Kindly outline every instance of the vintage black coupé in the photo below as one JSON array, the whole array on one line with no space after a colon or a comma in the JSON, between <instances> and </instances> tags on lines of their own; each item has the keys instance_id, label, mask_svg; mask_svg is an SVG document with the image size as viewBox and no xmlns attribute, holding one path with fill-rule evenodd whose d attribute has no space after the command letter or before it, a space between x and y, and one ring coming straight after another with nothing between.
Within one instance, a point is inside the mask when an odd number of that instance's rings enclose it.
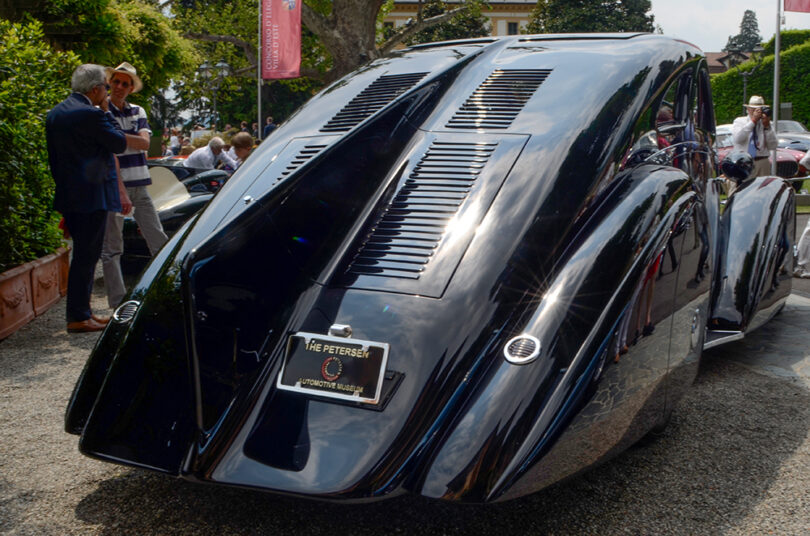
<instances>
[{"instance_id":1,"label":"vintage black coup\u00e9","mask_svg":"<svg viewBox=\"0 0 810 536\"><path fill-rule=\"evenodd\" d=\"M427 44L372 62L325 88L266 141L197 217L177 233L149 265L100 338L78 382L66 414L66 429L81 436L80 449L86 455L196 480L333 500L375 500L406 493L467 502L503 501L531 493L611 457L663 425L695 377L704 347L742 337L778 312L790 292L795 222L793 190L779 177L745 178L726 201L712 151L715 127L706 61L699 49L685 42L650 34L516 36Z\"/></svg>"}]
</instances>

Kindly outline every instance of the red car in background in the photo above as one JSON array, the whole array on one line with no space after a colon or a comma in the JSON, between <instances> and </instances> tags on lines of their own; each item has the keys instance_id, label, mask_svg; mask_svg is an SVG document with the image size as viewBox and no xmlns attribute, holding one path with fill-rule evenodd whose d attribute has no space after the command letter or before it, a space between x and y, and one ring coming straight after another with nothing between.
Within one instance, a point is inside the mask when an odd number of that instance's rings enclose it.
<instances>
[{"instance_id":1,"label":"red car in background","mask_svg":"<svg viewBox=\"0 0 810 536\"><path fill-rule=\"evenodd\" d=\"M805 153L797 150L785 148L777 148L777 162L776 175L788 179L806 175L807 171L804 167L800 166L799 161L804 157ZM733 150L733 145L731 129L731 125L719 125L716 129L717 136L715 146L718 162L722 161L725 156Z\"/></svg>"}]
</instances>

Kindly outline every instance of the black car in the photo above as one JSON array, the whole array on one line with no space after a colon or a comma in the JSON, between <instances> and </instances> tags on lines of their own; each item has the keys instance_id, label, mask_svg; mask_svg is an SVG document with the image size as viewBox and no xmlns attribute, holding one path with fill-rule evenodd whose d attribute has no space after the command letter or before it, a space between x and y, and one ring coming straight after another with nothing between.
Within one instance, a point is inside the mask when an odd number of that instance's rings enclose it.
<instances>
[{"instance_id":1,"label":"black car","mask_svg":"<svg viewBox=\"0 0 810 536\"><path fill-rule=\"evenodd\" d=\"M156 209L166 235L171 236L194 215L207 204L228 178L229 174L219 170L194 170L176 165L149 161L149 168L152 184L147 187ZM151 257L146 242L142 236L134 219L130 216L124 219L123 231L124 249L121 261L123 269L128 272L137 271L144 267Z\"/></svg>"},{"instance_id":2,"label":"black car","mask_svg":"<svg viewBox=\"0 0 810 536\"><path fill-rule=\"evenodd\" d=\"M810 150L810 136L806 136L801 134L791 133L786 133L778 132L778 147L781 148L791 149L803 152Z\"/></svg>"},{"instance_id":3,"label":"black car","mask_svg":"<svg viewBox=\"0 0 810 536\"><path fill-rule=\"evenodd\" d=\"M230 177L231 173L225 170L219 169L207 170L184 167L185 157L165 157L149 159L148 164L148 168L160 167L167 168L186 186L190 193L202 193L207 192L216 193Z\"/></svg>"},{"instance_id":4,"label":"black car","mask_svg":"<svg viewBox=\"0 0 810 536\"><path fill-rule=\"evenodd\" d=\"M723 184L714 165L715 124L706 58L687 42L647 33L511 36L419 45L370 63L324 89L265 141L194 220L178 231L147 268L98 341L73 394L66 414L66 430L80 435L79 450L90 456L193 480L330 500L372 501L409 493L466 503L504 501L539 490L609 458L663 425L697 374L703 348L743 337L780 310L791 290L794 208L793 189L780 177L749 178L750 156L732 158L725 173L739 184L722 207Z\"/></svg>"}]
</instances>

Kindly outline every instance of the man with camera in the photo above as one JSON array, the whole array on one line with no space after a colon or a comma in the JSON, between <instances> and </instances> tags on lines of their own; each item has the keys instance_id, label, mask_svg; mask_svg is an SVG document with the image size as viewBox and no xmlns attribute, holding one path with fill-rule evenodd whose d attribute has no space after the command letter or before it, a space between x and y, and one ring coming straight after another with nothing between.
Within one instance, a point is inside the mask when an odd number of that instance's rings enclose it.
<instances>
[{"instance_id":1,"label":"man with camera","mask_svg":"<svg viewBox=\"0 0 810 536\"><path fill-rule=\"evenodd\" d=\"M769 159L770 151L776 149L778 141L771 125L771 109L765 105L763 96L752 95L746 108L747 115L735 119L732 126L732 138L735 151L748 152L754 160L754 172L755 176L771 175L771 165Z\"/></svg>"}]
</instances>

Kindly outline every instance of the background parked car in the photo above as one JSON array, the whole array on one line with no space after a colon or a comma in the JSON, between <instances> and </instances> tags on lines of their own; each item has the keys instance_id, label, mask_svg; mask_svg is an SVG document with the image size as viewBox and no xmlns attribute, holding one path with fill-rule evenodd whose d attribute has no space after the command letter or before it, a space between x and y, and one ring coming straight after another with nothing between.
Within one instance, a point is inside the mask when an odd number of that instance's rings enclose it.
<instances>
[{"instance_id":1,"label":"background parked car","mask_svg":"<svg viewBox=\"0 0 810 536\"><path fill-rule=\"evenodd\" d=\"M777 150L777 163L776 174L781 177L786 178L791 178L804 175L807 171L799 165L799 161L805 154L803 151L780 146ZM731 129L731 125L718 125L716 131L717 135L715 147L716 147L718 161L722 161L733 149L733 145Z\"/></svg>"},{"instance_id":2,"label":"background parked car","mask_svg":"<svg viewBox=\"0 0 810 536\"><path fill-rule=\"evenodd\" d=\"M777 126L776 131L779 133L801 133L806 134L810 137L810 132L801 122L792 120L779 120L775 122Z\"/></svg>"},{"instance_id":3,"label":"background parked car","mask_svg":"<svg viewBox=\"0 0 810 536\"><path fill-rule=\"evenodd\" d=\"M800 151L804 153L810 150L810 132L800 121L786 120L778 120L777 127L778 146L781 148L786 148Z\"/></svg>"},{"instance_id":4,"label":"background parked car","mask_svg":"<svg viewBox=\"0 0 810 536\"><path fill-rule=\"evenodd\" d=\"M778 147L792 149L806 153L810 148L810 139L804 136L791 133L777 133Z\"/></svg>"},{"instance_id":5,"label":"background parked car","mask_svg":"<svg viewBox=\"0 0 810 536\"><path fill-rule=\"evenodd\" d=\"M186 156L176 156L156 159L150 159L147 165L151 168L156 167L161 167L169 169L181 182L186 185L190 192L206 192L216 193L231 175L227 171L218 169L208 170L190 168L183 166Z\"/></svg>"},{"instance_id":6,"label":"background parked car","mask_svg":"<svg viewBox=\"0 0 810 536\"><path fill-rule=\"evenodd\" d=\"M227 178L227 173L217 170L211 170L200 173L190 169L170 164L161 165L150 162L149 167L152 183L147 189L152 199L165 232L171 236L190 218L206 205ZM150 259L148 247L134 219L130 216L125 218L123 230L124 250L122 257L122 269L129 273L140 270Z\"/></svg>"}]
</instances>

